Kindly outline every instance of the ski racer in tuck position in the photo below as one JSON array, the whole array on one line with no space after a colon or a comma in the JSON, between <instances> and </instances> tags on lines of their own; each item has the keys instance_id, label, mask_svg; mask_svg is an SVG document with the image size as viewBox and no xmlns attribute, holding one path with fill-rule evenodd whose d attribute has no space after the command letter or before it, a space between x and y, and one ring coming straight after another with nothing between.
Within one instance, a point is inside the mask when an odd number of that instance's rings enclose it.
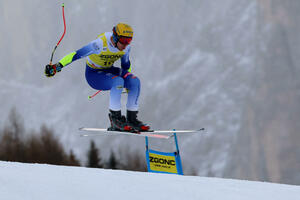
<instances>
[{"instance_id":1,"label":"ski racer in tuck position","mask_svg":"<svg viewBox=\"0 0 300 200\"><path fill-rule=\"evenodd\" d=\"M52 77L63 68L76 60L87 57L85 76L88 83L91 87L97 90L110 90L109 117L111 124L109 130L118 131L122 131L137 132L150 130L150 127L137 119L139 94L140 94L140 79L131 73L131 65L129 57L131 46L130 46L133 36L133 29L128 24L120 23L113 27L112 32L106 32L99 35L96 40L93 41L78 50L68 54L61 59L58 63L45 65L45 75L48 77ZM126 104L127 111L127 115L126 117L121 114L121 96L123 88L126 88L128 92L127 105ZM112 64L119 59L121 59L121 68L116 67Z\"/></svg>"}]
</instances>

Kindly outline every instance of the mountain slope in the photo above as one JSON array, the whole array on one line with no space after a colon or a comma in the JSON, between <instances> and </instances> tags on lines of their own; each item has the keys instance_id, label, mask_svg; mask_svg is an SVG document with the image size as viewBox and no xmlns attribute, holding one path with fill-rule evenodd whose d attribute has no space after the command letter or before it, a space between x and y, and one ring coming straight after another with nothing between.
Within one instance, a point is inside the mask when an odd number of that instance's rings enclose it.
<instances>
[{"instance_id":1,"label":"mountain slope","mask_svg":"<svg viewBox=\"0 0 300 200\"><path fill-rule=\"evenodd\" d=\"M7 162L0 162L0 193L1 199L18 200L45 200L62 199L66 200L101 199L126 199L130 200L141 199L145 200L160 199L164 200L166 199L181 200L185 199L236 200L276 200L297 199L300 194L300 186L286 185L225 179L213 178L195 177L172 175L110 170L85 168L35 164L27 164Z\"/></svg>"}]
</instances>

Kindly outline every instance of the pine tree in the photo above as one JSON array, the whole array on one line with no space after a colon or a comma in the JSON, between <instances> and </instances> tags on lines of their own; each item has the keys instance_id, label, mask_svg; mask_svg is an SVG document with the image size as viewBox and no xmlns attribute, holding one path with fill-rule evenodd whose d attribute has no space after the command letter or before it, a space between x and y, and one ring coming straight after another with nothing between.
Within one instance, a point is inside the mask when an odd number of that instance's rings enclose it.
<instances>
[{"instance_id":1,"label":"pine tree","mask_svg":"<svg viewBox=\"0 0 300 200\"><path fill-rule=\"evenodd\" d=\"M80 163L77 159L72 150L70 150L70 152L68 160L68 164L66 165L73 166L80 166Z\"/></svg>"},{"instance_id":2,"label":"pine tree","mask_svg":"<svg viewBox=\"0 0 300 200\"><path fill-rule=\"evenodd\" d=\"M1 160L12 161L24 162L26 159L25 145L24 144L23 139L25 131L23 121L20 115L16 110L16 108L12 108L12 109L9 115L9 121L8 125L4 128L0 142L0 158Z\"/></svg>"},{"instance_id":3,"label":"pine tree","mask_svg":"<svg viewBox=\"0 0 300 200\"><path fill-rule=\"evenodd\" d=\"M45 161L44 160L45 163L54 164L60 164L62 165L67 163L67 156L64 150L62 145L59 141L55 136L53 132L54 131L50 129L44 125L41 128L41 136L40 140L43 148L42 149Z\"/></svg>"},{"instance_id":4,"label":"pine tree","mask_svg":"<svg viewBox=\"0 0 300 200\"><path fill-rule=\"evenodd\" d=\"M118 169L118 164L113 151L112 151L109 159L106 165L106 168L111 169Z\"/></svg>"},{"instance_id":5,"label":"pine tree","mask_svg":"<svg viewBox=\"0 0 300 200\"><path fill-rule=\"evenodd\" d=\"M100 164L101 158L99 156L99 150L97 149L93 140L91 140L89 152L88 150L88 160L87 167L98 168L102 168L104 167Z\"/></svg>"},{"instance_id":6,"label":"pine tree","mask_svg":"<svg viewBox=\"0 0 300 200\"><path fill-rule=\"evenodd\" d=\"M126 170L135 171L139 171L146 172L147 170L147 166L145 160L141 155L136 152L124 151L121 149L119 149L119 154L122 159L122 162L119 162L118 165L119 169Z\"/></svg>"}]
</instances>

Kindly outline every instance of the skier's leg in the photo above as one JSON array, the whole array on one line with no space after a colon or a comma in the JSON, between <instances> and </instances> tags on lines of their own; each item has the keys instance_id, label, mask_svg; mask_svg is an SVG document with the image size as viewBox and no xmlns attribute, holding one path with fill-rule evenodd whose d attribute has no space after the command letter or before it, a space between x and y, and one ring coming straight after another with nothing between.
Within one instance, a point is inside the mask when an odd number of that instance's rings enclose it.
<instances>
[{"instance_id":1,"label":"skier's leg","mask_svg":"<svg viewBox=\"0 0 300 200\"><path fill-rule=\"evenodd\" d=\"M131 74L124 79L125 80L124 87L128 89L129 90L128 94L127 107L127 121L129 126L130 126L137 131L147 131L151 128L150 127L137 119L138 110L139 106L138 102L140 93L140 79L132 74Z\"/></svg>"},{"instance_id":2,"label":"skier's leg","mask_svg":"<svg viewBox=\"0 0 300 200\"><path fill-rule=\"evenodd\" d=\"M109 117L111 124L110 130L127 131L131 131L132 128L126 124L128 124L125 117L121 115L121 95L124 85L124 79L119 76L113 74L118 74L115 70L107 71L103 71L91 69L92 68L87 67L86 72L86 79L90 86L95 89L98 90L110 90L110 94Z\"/></svg>"},{"instance_id":3,"label":"skier's leg","mask_svg":"<svg viewBox=\"0 0 300 200\"><path fill-rule=\"evenodd\" d=\"M114 74L103 71L96 70L89 67L87 67L86 70L86 79L89 85L93 88L97 90L110 90L110 101L109 108L114 111L121 110L121 96L124 85L124 79L119 76L114 75Z\"/></svg>"},{"instance_id":4,"label":"skier's leg","mask_svg":"<svg viewBox=\"0 0 300 200\"><path fill-rule=\"evenodd\" d=\"M124 81L124 86L129 92L128 91L127 106L126 104L127 110L133 111L137 111L139 107L138 100L139 102L140 88L140 82L139 78L135 76L132 74L131 74L125 78Z\"/></svg>"}]
</instances>

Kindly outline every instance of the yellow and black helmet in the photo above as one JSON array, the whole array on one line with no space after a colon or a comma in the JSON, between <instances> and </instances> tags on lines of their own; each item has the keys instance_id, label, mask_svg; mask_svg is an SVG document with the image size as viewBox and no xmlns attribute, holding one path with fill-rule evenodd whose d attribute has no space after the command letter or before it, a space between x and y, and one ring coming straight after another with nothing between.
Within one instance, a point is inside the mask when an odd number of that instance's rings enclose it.
<instances>
[{"instance_id":1,"label":"yellow and black helmet","mask_svg":"<svg viewBox=\"0 0 300 200\"><path fill-rule=\"evenodd\" d=\"M130 44L131 41L133 36L133 30L131 26L127 24L123 23L118 23L117 25L113 27L113 39L116 45L118 43L116 42L121 42L121 43L126 45Z\"/></svg>"}]
</instances>

